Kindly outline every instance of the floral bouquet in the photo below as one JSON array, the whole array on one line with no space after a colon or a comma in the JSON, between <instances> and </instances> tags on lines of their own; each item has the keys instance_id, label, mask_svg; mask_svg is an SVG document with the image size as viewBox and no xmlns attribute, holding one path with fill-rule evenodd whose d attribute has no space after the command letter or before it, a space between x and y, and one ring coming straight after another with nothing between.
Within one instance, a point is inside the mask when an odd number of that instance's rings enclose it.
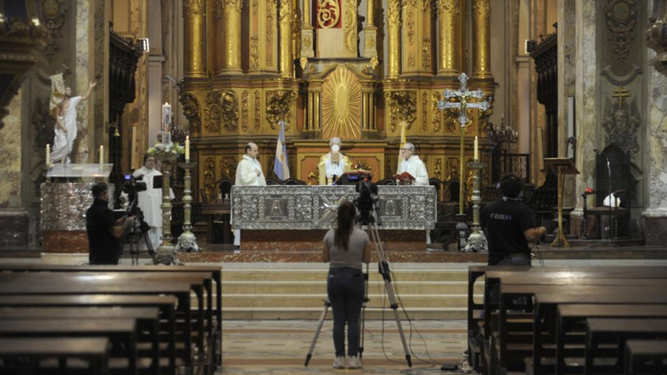
<instances>
[{"instance_id":1,"label":"floral bouquet","mask_svg":"<svg viewBox=\"0 0 667 375\"><path fill-rule=\"evenodd\" d=\"M147 153L154 156L159 159L177 159L179 155L184 154L185 150L178 142L170 143L166 144L158 142L154 146L148 149Z\"/></svg>"}]
</instances>

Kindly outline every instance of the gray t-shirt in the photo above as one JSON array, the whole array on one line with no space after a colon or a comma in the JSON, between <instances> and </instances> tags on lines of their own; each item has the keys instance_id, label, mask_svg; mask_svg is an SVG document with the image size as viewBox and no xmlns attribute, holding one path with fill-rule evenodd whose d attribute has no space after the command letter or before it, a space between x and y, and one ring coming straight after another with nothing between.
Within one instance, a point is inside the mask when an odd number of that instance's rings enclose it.
<instances>
[{"instance_id":1,"label":"gray t-shirt","mask_svg":"<svg viewBox=\"0 0 667 375\"><path fill-rule=\"evenodd\" d=\"M368 235L365 231L355 228L354 229L349 238L347 251L340 249L336 246L334 241L335 235L334 230L329 230L324 238L324 243L329 247L330 261L330 268L343 267L347 267L361 270L362 268L363 251L370 242Z\"/></svg>"}]
</instances>

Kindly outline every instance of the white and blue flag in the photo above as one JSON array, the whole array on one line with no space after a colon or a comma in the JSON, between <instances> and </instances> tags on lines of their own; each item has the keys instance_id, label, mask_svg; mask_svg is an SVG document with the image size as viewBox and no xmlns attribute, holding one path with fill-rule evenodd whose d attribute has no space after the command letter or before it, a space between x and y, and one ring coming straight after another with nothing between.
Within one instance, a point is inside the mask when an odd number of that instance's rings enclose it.
<instances>
[{"instance_id":1,"label":"white and blue flag","mask_svg":"<svg viewBox=\"0 0 667 375\"><path fill-rule=\"evenodd\" d=\"M285 122L280 120L280 130L277 142L274 169L276 176L282 180L290 179L290 174L285 140L284 129Z\"/></svg>"}]
</instances>

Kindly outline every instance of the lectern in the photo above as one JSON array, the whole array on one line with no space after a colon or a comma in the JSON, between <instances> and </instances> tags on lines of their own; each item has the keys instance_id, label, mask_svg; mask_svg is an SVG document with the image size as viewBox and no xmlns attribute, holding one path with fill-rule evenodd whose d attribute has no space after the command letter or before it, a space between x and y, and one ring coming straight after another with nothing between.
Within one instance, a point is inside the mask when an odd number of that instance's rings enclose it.
<instances>
[{"instance_id":1,"label":"lectern","mask_svg":"<svg viewBox=\"0 0 667 375\"><path fill-rule=\"evenodd\" d=\"M578 174L580 173L575 166L570 158L545 158L544 161L545 169L548 171L557 171L558 207L558 233L551 246L556 247L563 247L568 248L570 247L564 234L562 222L563 195L564 183L564 175L569 174Z\"/></svg>"},{"instance_id":2,"label":"lectern","mask_svg":"<svg viewBox=\"0 0 667 375\"><path fill-rule=\"evenodd\" d=\"M372 175L371 171L359 170L352 171L346 172L341 176L335 180L334 185L356 185L362 181L372 182Z\"/></svg>"}]
</instances>

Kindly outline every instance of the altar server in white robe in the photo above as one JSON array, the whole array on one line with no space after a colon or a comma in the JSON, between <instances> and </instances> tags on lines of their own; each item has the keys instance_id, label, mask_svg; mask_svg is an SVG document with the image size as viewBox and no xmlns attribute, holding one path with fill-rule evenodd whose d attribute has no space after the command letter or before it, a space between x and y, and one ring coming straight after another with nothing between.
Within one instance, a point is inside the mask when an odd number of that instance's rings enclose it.
<instances>
[{"instance_id":1,"label":"altar server in white robe","mask_svg":"<svg viewBox=\"0 0 667 375\"><path fill-rule=\"evenodd\" d=\"M429 185L428 174L424 164L417 155L414 155L415 147L412 143L405 143L401 149L401 154L399 158L399 163L397 173L398 174L406 172L413 176L415 179L412 183L412 185L419 186L425 186Z\"/></svg>"},{"instance_id":2,"label":"altar server in white robe","mask_svg":"<svg viewBox=\"0 0 667 375\"><path fill-rule=\"evenodd\" d=\"M152 246L155 251L160 244L163 227L163 221L161 204L162 204L162 188L155 188L154 177L164 175L156 169L156 159L153 155L145 154L143 158L144 165L133 172L134 178L143 175L143 179L137 182L145 182L147 190L138 192L138 206L144 214L144 221L151 227L147 234ZM173 191L170 187L169 195L170 201L175 198ZM146 247L144 242L140 240L139 249L145 250ZM127 195L123 193L122 198L127 201Z\"/></svg>"},{"instance_id":3,"label":"altar server in white robe","mask_svg":"<svg viewBox=\"0 0 667 375\"><path fill-rule=\"evenodd\" d=\"M254 143L250 142L245 147L245 154L237 167L236 173L235 184L237 186L266 186L266 182L260 162L257 160L258 154L258 146ZM236 229L234 232L234 246L240 246L240 230Z\"/></svg>"},{"instance_id":4,"label":"altar server in white robe","mask_svg":"<svg viewBox=\"0 0 667 375\"><path fill-rule=\"evenodd\" d=\"M344 174L344 173L353 170L351 159L340 152L342 144L341 139L336 137L330 139L329 143L330 147L330 152L322 156L318 165L319 173L319 185L332 185L335 180Z\"/></svg>"}]
</instances>

